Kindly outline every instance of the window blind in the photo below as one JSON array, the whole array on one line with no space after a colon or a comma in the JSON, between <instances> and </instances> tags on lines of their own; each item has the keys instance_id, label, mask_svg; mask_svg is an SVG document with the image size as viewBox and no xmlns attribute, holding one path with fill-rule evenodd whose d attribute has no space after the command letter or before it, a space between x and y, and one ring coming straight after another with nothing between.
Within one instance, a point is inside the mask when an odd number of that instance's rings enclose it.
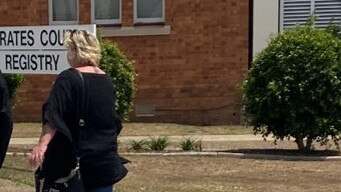
<instances>
[{"instance_id":1,"label":"window blind","mask_svg":"<svg viewBox=\"0 0 341 192\"><path fill-rule=\"evenodd\" d=\"M315 9L316 21L315 23L316 27L326 27L332 23L335 24L340 25L341 23L341 0L315 0Z\"/></svg>"},{"instance_id":2,"label":"window blind","mask_svg":"<svg viewBox=\"0 0 341 192\"><path fill-rule=\"evenodd\" d=\"M137 18L141 19L152 18L162 18L163 16L163 0L136 0L137 5Z\"/></svg>"},{"instance_id":3,"label":"window blind","mask_svg":"<svg viewBox=\"0 0 341 192\"><path fill-rule=\"evenodd\" d=\"M52 4L53 14L53 21L77 21L77 0L53 0Z\"/></svg>"},{"instance_id":4,"label":"window blind","mask_svg":"<svg viewBox=\"0 0 341 192\"><path fill-rule=\"evenodd\" d=\"M316 19L314 25L319 28L324 28L331 24L331 23L339 25L341 24L341 0L281 0L281 30L288 28L291 28L297 25L302 25L306 24L309 19L309 17L313 15Z\"/></svg>"},{"instance_id":5,"label":"window blind","mask_svg":"<svg viewBox=\"0 0 341 192\"><path fill-rule=\"evenodd\" d=\"M95 0L95 20L105 20L120 19L120 0Z\"/></svg>"},{"instance_id":6,"label":"window blind","mask_svg":"<svg viewBox=\"0 0 341 192\"><path fill-rule=\"evenodd\" d=\"M308 22L309 17L312 13L311 12L312 8L312 4L311 0L283 0L282 7L282 29L291 28L297 25L298 24L304 24Z\"/></svg>"}]
</instances>

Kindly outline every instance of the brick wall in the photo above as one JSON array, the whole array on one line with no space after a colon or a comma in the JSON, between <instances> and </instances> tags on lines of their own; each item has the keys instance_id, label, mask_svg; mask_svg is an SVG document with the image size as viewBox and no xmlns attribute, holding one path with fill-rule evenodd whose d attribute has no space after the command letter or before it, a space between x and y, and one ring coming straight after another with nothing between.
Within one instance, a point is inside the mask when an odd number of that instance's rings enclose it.
<instances>
[{"instance_id":1,"label":"brick wall","mask_svg":"<svg viewBox=\"0 0 341 192\"><path fill-rule=\"evenodd\" d=\"M152 110L152 116L136 116L134 110L131 114L132 121L161 122L172 122L190 124L210 125L217 124L236 124L240 122L240 96L237 90L248 65L249 0L217 0L213 1L197 0L166 0L166 20L165 24L170 26L171 30L170 35L148 36L111 37L109 38L118 43L120 47L128 57L136 61L136 66L138 74L137 84L138 90L134 99L135 106ZM27 79L23 86L18 90L19 101L14 111L15 121L25 121L40 120L41 110L41 105L48 95L54 76L44 75L27 75ZM18 0L2 0L0 4L1 26L16 25L48 25L48 10L47 1L37 0L30 1ZM122 0L122 27L133 26L133 0ZM90 0L80 0L80 24L90 23Z\"/></svg>"},{"instance_id":2,"label":"brick wall","mask_svg":"<svg viewBox=\"0 0 341 192\"><path fill-rule=\"evenodd\" d=\"M27 75L24 83L17 92L17 100L13 114L15 121L37 121L41 119L41 106L43 102L47 98L54 76L50 75ZM2 0L0 3L0 13L1 17L0 22L0 26L5 26L46 25L48 24L48 5L46 0L33 0L29 1L25 0Z\"/></svg>"},{"instance_id":3,"label":"brick wall","mask_svg":"<svg viewBox=\"0 0 341 192\"><path fill-rule=\"evenodd\" d=\"M248 65L248 9L249 5L247 0L216 0L209 3L203 0L186 0L166 1L166 24L171 26L171 35L140 37L142 36L112 38L128 56L137 61L138 81L138 89L135 100L135 105L155 107L155 116L147 117L136 117L134 111L132 116L134 121L149 121L176 122L192 124L215 124L240 123L240 96L237 91L237 87L240 83ZM129 1L124 7L125 12L131 13L133 4ZM128 19L123 21L123 25L132 25L132 15L130 14Z\"/></svg>"}]
</instances>

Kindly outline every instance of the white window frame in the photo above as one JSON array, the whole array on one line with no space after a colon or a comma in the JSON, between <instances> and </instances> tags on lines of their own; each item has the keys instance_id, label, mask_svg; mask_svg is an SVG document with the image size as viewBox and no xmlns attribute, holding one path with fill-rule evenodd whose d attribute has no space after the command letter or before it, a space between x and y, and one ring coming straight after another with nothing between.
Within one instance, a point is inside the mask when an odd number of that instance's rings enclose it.
<instances>
[{"instance_id":1,"label":"white window frame","mask_svg":"<svg viewBox=\"0 0 341 192\"><path fill-rule=\"evenodd\" d=\"M91 0L91 20L93 24L106 25L108 25L113 24L113 25L117 24L121 24L122 22L122 0L119 0L119 19L112 19L100 20L96 20L95 15L95 0Z\"/></svg>"},{"instance_id":2,"label":"white window frame","mask_svg":"<svg viewBox=\"0 0 341 192\"><path fill-rule=\"evenodd\" d=\"M162 8L163 6L162 14L162 18L137 18L137 0L134 0L134 22L135 24L142 23L147 23L145 24L152 23L150 24L155 23L164 23L165 21L165 0L162 0L162 6L163 4Z\"/></svg>"},{"instance_id":3,"label":"white window frame","mask_svg":"<svg viewBox=\"0 0 341 192\"><path fill-rule=\"evenodd\" d=\"M79 0L75 0L77 1L77 20L73 21L53 21L53 3L52 1L54 0L48 0L49 16L49 24L52 25L71 25L78 24L79 22Z\"/></svg>"}]
</instances>

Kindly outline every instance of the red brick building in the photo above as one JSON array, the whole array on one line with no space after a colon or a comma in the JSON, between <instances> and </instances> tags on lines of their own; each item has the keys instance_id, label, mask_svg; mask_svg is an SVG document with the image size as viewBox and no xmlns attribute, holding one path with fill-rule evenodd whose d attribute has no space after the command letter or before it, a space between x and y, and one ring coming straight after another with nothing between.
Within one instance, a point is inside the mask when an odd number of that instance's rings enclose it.
<instances>
[{"instance_id":1,"label":"red brick building","mask_svg":"<svg viewBox=\"0 0 341 192\"><path fill-rule=\"evenodd\" d=\"M168 122L205 125L240 123L241 97L238 91L238 86L241 82L244 74L248 68L250 57L250 28L251 0L216 0L212 1L194 0L104 0L109 4L103 4L95 0L1 0L0 5L0 26L26 26L68 24L88 24L95 23L100 25L106 37L116 42L129 58L135 60L138 75L137 82L137 91L134 102L134 110L131 114L132 121L160 122ZM26 81L18 91L18 102L14 111L14 120L19 121L40 121L41 107L48 95L55 75L26 75ZM113 9L107 10L108 6Z\"/></svg>"}]
</instances>

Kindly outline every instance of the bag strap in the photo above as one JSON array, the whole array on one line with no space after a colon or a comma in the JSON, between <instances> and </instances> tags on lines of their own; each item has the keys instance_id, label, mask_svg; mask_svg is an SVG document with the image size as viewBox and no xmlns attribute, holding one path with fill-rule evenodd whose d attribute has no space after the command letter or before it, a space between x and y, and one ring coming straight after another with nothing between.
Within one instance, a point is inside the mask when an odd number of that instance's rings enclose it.
<instances>
[{"instance_id":1,"label":"bag strap","mask_svg":"<svg viewBox=\"0 0 341 192\"><path fill-rule=\"evenodd\" d=\"M84 119L86 104L85 90L85 86L84 79L82 73L75 69L74 70L76 71L80 78L81 83L80 83L82 91L81 100L80 111L78 123L79 129L77 145L74 140L73 143L73 147L76 154L77 161L76 164L76 169L80 168L79 167L80 161L80 138L81 140L80 133L81 129L85 126L85 117Z\"/></svg>"},{"instance_id":2,"label":"bag strap","mask_svg":"<svg viewBox=\"0 0 341 192\"><path fill-rule=\"evenodd\" d=\"M77 70L76 70L79 76L80 76L82 89L81 107L80 112L79 122L78 123L79 127L84 127L85 125L84 115L85 111L85 88L84 79L82 73Z\"/></svg>"}]
</instances>

